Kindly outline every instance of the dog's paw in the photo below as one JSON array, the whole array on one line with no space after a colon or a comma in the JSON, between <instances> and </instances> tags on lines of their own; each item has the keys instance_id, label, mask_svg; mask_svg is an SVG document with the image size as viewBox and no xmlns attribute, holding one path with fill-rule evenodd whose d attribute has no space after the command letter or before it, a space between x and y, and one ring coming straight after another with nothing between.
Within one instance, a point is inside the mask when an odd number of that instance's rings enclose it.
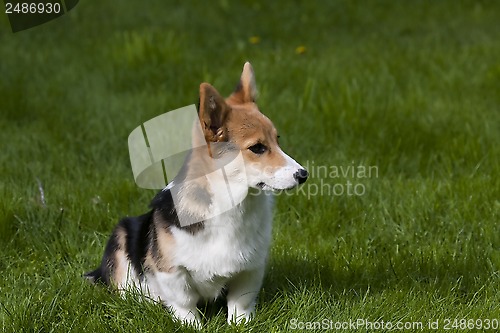
<instances>
[{"instance_id":1,"label":"dog's paw","mask_svg":"<svg viewBox=\"0 0 500 333\"><path fill-rule=\"evenodd\" d=\"M189 326L199 330L202 328L202 323L199 315L197 309L185 309L178 307L173 307L171 306L169 307L172 313L174 318L178 320L181 324L185 326Z\"/></svg>"},{"instance_id":2,"label":"dog's paw","mask_svg":"<svg viewBox=\"0 0 500 333\"><path fill-rule=\"evenodd\" d=\"M233 325L238 325L247 323L251 321L254 315L253 311L252 310L244 311L236 311L236 310L229 313L227 319L228 324Z\"/></svg>"}]
</instances>

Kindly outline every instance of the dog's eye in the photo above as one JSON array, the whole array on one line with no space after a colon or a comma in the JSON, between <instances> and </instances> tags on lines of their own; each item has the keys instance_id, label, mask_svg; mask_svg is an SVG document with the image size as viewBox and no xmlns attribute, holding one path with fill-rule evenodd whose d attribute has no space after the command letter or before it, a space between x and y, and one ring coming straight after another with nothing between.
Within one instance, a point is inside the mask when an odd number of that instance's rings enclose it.
<instances>
[{"instance_id":1,"label":"dog's eye","mask_svg":"<svg viewBox=\"0 0 500 333\"><path fill-rule=\"evenodd\" d=\"M267 147L261 143L257 143L257 144L250 146L248 149L254 153L260 155L266 152L267 151Z\"/></svg>"}]
</instances>

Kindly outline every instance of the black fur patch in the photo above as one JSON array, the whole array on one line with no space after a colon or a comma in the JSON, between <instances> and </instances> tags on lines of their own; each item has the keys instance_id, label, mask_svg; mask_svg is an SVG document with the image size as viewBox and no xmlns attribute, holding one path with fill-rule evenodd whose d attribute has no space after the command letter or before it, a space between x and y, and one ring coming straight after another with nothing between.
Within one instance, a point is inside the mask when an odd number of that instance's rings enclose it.
<instances>
[{"instance_id":1,"label":"black fur patch","mask_svg":"<svg viewBox=\"0 0 500 333\"><path fill-rule=\"evenodd\" d=\"M162 222L166 224L165 227L173 225L180 227L180 223L176 212L175 207L172 196L170 190L163 190L158 192L151 202L150 207L154 210L160 212L162 218Z\"/></svg>"},{"instance_id":2,"label":"black fur patch","mask_svg":"<svg viewBox=\"0 0 500 333\"><path fill-rule=\"evenodd\" d=\"M185 230L193 234L202 229L204 225L203 221L186 226L181 226L175 207L171 192L170 190L161 190L155 197L152 201L150 207L161 213L163 227L167 228L173 225L178 228Z\"/></svg>"},{"instance_id":3,"label":"black fur patch","mask_svg":"<svg viewBox=\"0 0 500 333\"><path fill-rule=\"evenodd\" d=\"M149 249L155 260L159 258L159 250L157 242L157 233L153 219L155 212L159 212L161 217L158 227L163 228L167 230L172 227L180 228L193 233L203 227L203 221L189 226L181 227L175 208L172 196L170 190L159 191L150 204L152 210L145 214L137 217L127 217L121 220L113 232L107 243L100 266L95 270L85 274L88 279L95 283L103 283L107 285L111 285L111 278L116 267L115 254L118 250L124 250L132 264L133 268L139 276L143 275L145 259ZM125 236L125 248L121 248L118 239L120 232L123 232Z\"/></svg>"},{"instance_id":4,"label":"black fur patch","mask_svg":"<svg viewBox=\"0 0 500 333\"><path fill-rule=\"evenodd\" d=\"M125 218L119 223L119 227L122 227L125 232L126 238L126 253L134 268L139 275L143 275L144 262L146 254L150 246L150 235L152 227L152 217L153 213L151 210L149 213L136 217L131 217Z\"/></svg>"},{"instance_id":5,"label":"black fur patch","mask_svg":"<svg viewBox=\"0 0 500 333\"><path fill-rule=\"evenodd\" d=\"M115 266L115 260L114 254L119 248L119 246L116 235L116 231L114 231L107 243L101 263L99 267L93 271L85 274L85 277L95 283L102 283L107 285L111 285L111 276Z\"/></svg>"}]
</instances>

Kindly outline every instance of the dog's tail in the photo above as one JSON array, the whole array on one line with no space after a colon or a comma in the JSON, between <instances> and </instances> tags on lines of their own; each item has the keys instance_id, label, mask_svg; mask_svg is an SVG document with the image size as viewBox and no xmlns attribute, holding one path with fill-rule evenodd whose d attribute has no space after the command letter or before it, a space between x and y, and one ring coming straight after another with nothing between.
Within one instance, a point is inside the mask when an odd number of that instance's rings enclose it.
<instances>
[{"instance_id":1,"label":"dog's tail","mask_svg":"<svg viewBox=\"0 0 500 333\"><path fill-rule=\"evenodd\" d=\"M101 267L100 267L95 270L87 273L83 275L87 280L93 283L104 283Z\"/></svg>"}]
</instances>

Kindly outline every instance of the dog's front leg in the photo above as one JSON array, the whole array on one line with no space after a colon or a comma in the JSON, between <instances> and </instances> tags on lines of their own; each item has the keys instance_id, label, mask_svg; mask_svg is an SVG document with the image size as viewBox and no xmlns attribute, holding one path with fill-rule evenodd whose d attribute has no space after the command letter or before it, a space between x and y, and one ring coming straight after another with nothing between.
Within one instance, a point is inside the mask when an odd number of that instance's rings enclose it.
<instances>
[{"instance_id":1,"label":"dog's front leg","mask_svg":"<svg viewBox=\"0 0 500 333\"><path fill-rule=\"evenodd\" d=\"M227 306L228 304L228 316L227 320L229 324L233 323L238 324L243 320L249 321L253 317L255 309L256 299L261 287L264 275L265 268L264 266L250 271L245 271L241 272L231 279L228 285Z\"/></svg>"},{"instance_id":2,"label":"dog's front leg","mask_svg":"<svg viewBox=\"0 0 500 333\"><path fill-rule=\"evenodd\" d=\"M148 292L151 298L155 300L160 300L171 312L175 318L185 324L192 325L199 328L201 323L196 305L200 297L193 287L191 287L187 272L180 268L172 272L157 272L148 276Z\"/></svg>"}]
</instances>

